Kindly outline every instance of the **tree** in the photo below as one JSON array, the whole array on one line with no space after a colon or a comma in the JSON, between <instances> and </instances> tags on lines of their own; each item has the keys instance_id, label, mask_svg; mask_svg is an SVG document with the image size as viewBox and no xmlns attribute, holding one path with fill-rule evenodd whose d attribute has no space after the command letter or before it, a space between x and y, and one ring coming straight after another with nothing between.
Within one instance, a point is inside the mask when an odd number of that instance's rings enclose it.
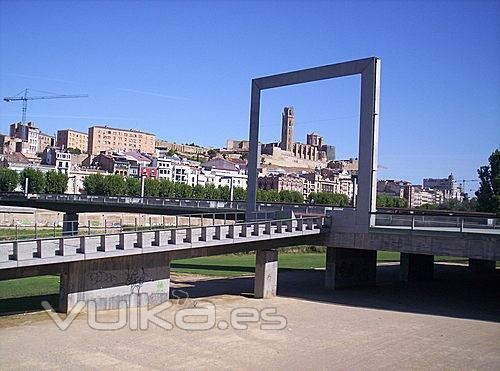
<instances>
[{"instance_id":1,"label":"tree","mask_svg":"<svg viewBox=\"0 0 500 371\"><path fill-rule=\"evenodd\" d=\"M174 197L174 183L171 181L166 179L162 179L160 180L159 189L159 196L162 197Z\"/></svg>"},{"instance_id":2,"label":"tree","mask_svg":"<svg viewBox=\"0 0 500 371\"><path fill-rule=\"evenodd\" d=\"M230 187L228 186L219 186L217 189L218 193L217 191L216 199L218 199L226 201L230 201L231 195ZM234 187L233 189L233 198L234 196Z\"/></svg>"},{"instance_id":3,"label":"tree","mask_svg":"<svg viewBox=\"0 0 500 371\"><path fill-rule=\"evenodd\" d=\"M235 201L242 201L246 200L247 196L247 193L245 189L241 187L234 187L233 192L233 196Z\"/></svg>"},{"instance_id":4,"label":"tree","mask_svg":"<svg viewBox=\"0 0 500 371\"><path fill-rule=\"evenodd\" d=\"M44 175L40 170L36 170L32 168L25 168L20 174L20 181L22 189L26 192L25 188L26 180L28 178L28 193L44 193L46 185L46 179Z\"/></svg>"},{"instance_id":5,"label":"tree","mask_svg":"<svg viewBox=\"0 0 500 371\"><path fill-rule=\"evenodd\" d=\"M145 179L145 186L144 195L147 197L158 197L160 193L160 184L159 180L155 179L154 179L149 178Z\"/></svg>"},{"instance_id":6,"label":"tree","mask_svg":"<svg viewBox=\"0 0 500 371\"><path fill-rule=\"evenodd\" d=\"M500 150L496 149L490 156L488 160L490 165L481 166L478 170L478 174L480 179L480 185L479 189L476 193L478 206L478 211L489 212L500 212Z\"/></svg>"},{"instance_id":7,"label":"tree","mask_svg":"<svg viewBox=\"0 0 500 371\"><path fill-rule=\"evenodd\" d=\"M262 189L258 189L257 192L257 201L262 202L279 202L280 200L280 196L278 190L274 189L266 190Z\"/></svg>"},{"instance_id":8,"label":"tree","mask_svg":"<svg viewBox=\"0 0 500 371\"><path fill-rule=\"evenodd\" d=\"M45 174L46 182L46 188L44 192L54 194L61 194L66 192L67 188L68 181L68 177L66 174L54 171L50 171Z\"/></svg>"},{"instance_id":9,"label":"tree","mask_svg":"<svg viewBox=\"0 0 500 371\"><path fill-rule=\"evenodd\" d=\"M387 195L383 194L381 195L377 195L377 201L376 199L377 207L383 207L402 208L407 208L408 206L408 201L405 199Z\"/></svg>"},{"instance_id":10,"label":"tree","mask_svg":"<svg viewBox=\"0 0 500 371\"><path fill-rule=\"evenodd\" d=\"M141 184L140 180L136 178L128 177L126 180L127 191L127 195L132 196L140 196L141 192Z\"/></svg>"},{"instance_id":11,"label":"tree","mask_svg":"<svg viewBox=\"0 0 500 371\"><path fill-rule=\"evenodd\" d=\"M300 192L287 190L283 190L279 192L279 200L282 202L299 203L303 203L304 199L302 194Z\"/></svg>"},{"instance_id":12,"label":"tree","mask_svg":"<svg viewBox=\"0 0 500 371\"><path fill-rule=\"evenodd\" d=\"M185 198L190 198L192 195L192 187L187 184L183 183L178 183L174 182L173 185L173 192L172 197Z\"/></svg>"},{"instance_id":13,"label":"tree","mask_svg":"<svg viewBox=\"0 0 500 371\"><path fill-rule=\"evenodd\" d=\"M209 158L210 159L214 158L218 153L218 151L214 149L209 149L207 152L207 154Z\"/></svg>"},{"instance_id":14,"label":"tree","mask_svg":"<svg viewBox=\"0 0 500 371\"><path fill-rule=\"evenodd\" d=\"M91 195L104 195L106 191L106 183L105 176L102 176L104 175L97 173L99 174L93 174L89 175L84 179L83 184L86 194Z\"/></svg>"},{"instance_id":15,"label":"tree","mask_svg":"<svg viewBox=\"0 0 500 371\"><path fill-rule=\"evenodd\" d=\"M220 190L217 188L216 188L214 184L207 184L205 187L204 194L204 198L206 199L215 200L220 199Z\"/></svg>"},{"instance_id":16,"label":"tree","mask_svg":"<svg viewBox=\"0 0 500 371\"><path fill-rule=\"evenodd\" d=\"M15 190L19 183L19 175L15 170L3 168L0 168L0 191L3 192L11 192Z\"/></svg>"},{"instance_id":17,"label":"tree","mask_svg":"<svg viewBox=\"0 0 500 371\"><path fill-rule=\"evenodd\" d=\"M75 148L69 147L68 149L67 147L67 152L71 154L75 154L78 155L82 153L82 152L79 148Z\"/></svg>"},{"instance_id":18,"label":"tree","mask_svg":"<svg viewBox=\"0 0 500 371\"><path fill-rule=\"evenodd\" d=\"M197 185L193 187L192 196L193 198L198 199L204 199L205 189L202 185Z\"/></svg>"},{"instance_id":19,"label":"tree","mask_svg":"<svg viewBox=\"0 0 500 371\"><path fill-rule=\"evenodd\" d=\"M103 195L108 196L112 196L127 195L127 184L125 180L121 175L116 174L114 175L109 175L104 177L105 181L104 186L105 184Z\"/></svg>"},{"instance_id":20,"label":"tree","mask_svg":"<svg viewBox=\"0 0 500 371\"><path fill-rule=\"evenodd\" d=\"M167 156L172 156L177 155L178 152L176 151L177 150L171 149L167 151Z\"/></svg>"},{"instance_id":21,"label":"tree","mask_svg":"<svg viewBox=\"0 0 500 371\"><path fill-rule=\"evenodd\" d=\"M308 196L308 200L310 203L321 204L341 206L348 206L350 203L349 197L344 194L324 192L313 192Z\"/></svg>"}]
</instances>

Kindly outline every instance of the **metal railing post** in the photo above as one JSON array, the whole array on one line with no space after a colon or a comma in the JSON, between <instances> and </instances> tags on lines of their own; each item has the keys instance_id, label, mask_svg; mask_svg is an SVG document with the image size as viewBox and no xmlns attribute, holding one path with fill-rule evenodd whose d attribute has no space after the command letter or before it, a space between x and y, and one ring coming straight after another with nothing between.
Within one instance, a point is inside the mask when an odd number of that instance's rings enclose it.
<instances>
[{"instance_id":1,"label":"metal railing post","mask_svg":"<svg viewBox=\"0 0 500 371\"><path fill-rule=\"evenodd\" d=\"M89 219L87 225L88 223L88 235L92 234L91 233L91 222Z\"/></svg>"},{"instance_id":2,"label":"metal railing post","mask_svg":"<svg viewBox=\"0 0 500 371\"><path fill-rule=\"evenodd\" d=\"M134 222L134 229L136 232L138 227L137 222L137 217L135 217Z\"/></svg>"},{"instance_id":3,"label":"metal railing post","mask_svg":"<svg viewBox=\"0 0 500 371\"><path fill-rule=\"evenodd\" d=\"M214 212L213 215L212 225L215 225L216 214Z\"/></svg>"},{"instance_id":4,"label":"metal railing post","mask_svg":"<svg viewBox=\"0 0 500 371\"><path fill-rule=\"evenodd\" d=\"M178 228L178 215L176 215L175 218L175 227Z\"/></svg>"},{"instance_id":5,"label":"metal railing post","mask_svg":"<svg viewBox=\"0 0 500 371\"><path fill-rule=\"evenodd\" d=\"M415 217L416 216L412 215L411 220L411 230L413 230L415 226Z\"/></svg>"},{"instance_id":6,"label":"metal railing post","mask_svg":"<svg viewBox=\"0 0 500 371\"><path fill-rule=\"evenodd\" d=\"M35 238L36 240L38 236L37 231L37 225L36 221L34 227L35 234Z\"/></svg>"},{"instance_id":7,"label":"metal railing post","mask_svg":"<svg viewBox=\"0 0 500 371\"><path fill-rule=\"evenodd\" d=\"M56 224L54 221L53 226L53 237L56 237Z\"/></svg>"},{"instance_id":8,"label":"metal railing post","mask_svg":"<svg viewBox=\"0 0 500 371\"><path fill-rule=\"evenodd\" d=\"M18 240L18 226L16 223L15 228L15 239Z\"/></svg>"},{"instance_id":9,"label":"metal railing post","mask_svg":"<svg viewBox=\"0 0 500 371\"><path fill-rule=\"evenodd\" d=\"M461 217L460 220L460 232L463 232L464 226L464 217Z\"/></svg>"}]
</instances>

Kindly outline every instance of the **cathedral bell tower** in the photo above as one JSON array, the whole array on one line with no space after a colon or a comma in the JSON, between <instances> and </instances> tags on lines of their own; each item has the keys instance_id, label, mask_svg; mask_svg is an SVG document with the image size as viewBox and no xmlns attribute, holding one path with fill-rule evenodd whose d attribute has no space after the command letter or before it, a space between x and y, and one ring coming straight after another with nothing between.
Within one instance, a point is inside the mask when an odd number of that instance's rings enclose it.
<instances>
[{"instance_id":1,"label":"cathedral bell tower","mask_svg":"<svg viewBox=\"0 0 500 371\"><path fill-rule=\"evenodd\" d=\"M287 151L293 151L293 137L295 120L294 115L294 107L285 107L282 116L282 128L280 148Z\"/></svg>"}]
</instances>

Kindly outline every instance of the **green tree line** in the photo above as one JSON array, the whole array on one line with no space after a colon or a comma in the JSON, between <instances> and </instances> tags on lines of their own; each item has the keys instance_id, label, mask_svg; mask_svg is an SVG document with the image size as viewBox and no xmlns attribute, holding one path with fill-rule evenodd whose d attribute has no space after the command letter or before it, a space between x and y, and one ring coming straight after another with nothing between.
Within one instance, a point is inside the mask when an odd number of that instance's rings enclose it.
<instances>
[{"instance_id":1,"label":"green tree line","mask_svg":"<svg viewBox=\"0 0 500 371\"><path fill-rule=\"evenodd\" d=\"M182 183L173 182L166 179L145 179L144 190L144 196L149 197L188 198L201 199L230 200L230 188L227 186L221 186L217 187L213 184L192 186ZM140 196L141 192L141 181L136 178L124 178L119 175L112 175L92 174L85 178L83 185L87 194L92 195L121 196ZM303 203L303 197L300 192L290 191L265 190L259 189L257 192L257 199L262 202L294 202ZM245 189L240 187L234 187L233 192L233 198L236 202L246 200L247 193Z\"/></svg>"},{"instance_id":2,"label":"green tree line","mask_svg":"<svg viewBox=\"0 0 500 371\"><path fill-rule=\"evenodd\" d=\"M62 173L51 171L44 173L42 171L31 168L26 168L19 173L12 169L0 168L0 192L12 192L20 185L23 191L25 191L26 179L28 179L28 193L43 193L60 194L66 192L68 180L68 176Z\"/></svg>"}]
</instances>

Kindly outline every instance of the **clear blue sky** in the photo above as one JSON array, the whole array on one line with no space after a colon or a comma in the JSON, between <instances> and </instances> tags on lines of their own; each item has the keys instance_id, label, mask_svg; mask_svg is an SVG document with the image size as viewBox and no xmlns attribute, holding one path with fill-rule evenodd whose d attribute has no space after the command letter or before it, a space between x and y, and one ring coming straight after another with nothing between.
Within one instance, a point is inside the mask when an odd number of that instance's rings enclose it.
<instances>
[{"instance_id":1,"label":"clear blue sky","mask_svg":"<svg viewBox=\"0 0 500 371\"><path fill-rule=\"evenodd\" d=\"M380 178L401 178L420 183L423 177L445 177L452 171L457 178L475 179L477 169L500 144L500 2L474 1L373 2L351 1L199 1L97 1L0 1L0 96L14 95L26 87L61 94L86 93L90 98L29 102L28 117L49 134L66 127L83 130L96 123L155 132L158 137L182 143L195 142L203 145L224 146L226 138L248 138L250 80L255 77L375 55L382 59L382 85L380 127ZM325 136L327 142L336 145L339 157L356 156L359 112L359 78L353 77L267 91L263 95L261 141L278 140L281 110L284 105L294 105L296 112L296 140L305 141L306 132L315 131ZM0 132L7 133L9 123L20 118L21 104L0 102Z\"/></svg>"}]
</instances>

